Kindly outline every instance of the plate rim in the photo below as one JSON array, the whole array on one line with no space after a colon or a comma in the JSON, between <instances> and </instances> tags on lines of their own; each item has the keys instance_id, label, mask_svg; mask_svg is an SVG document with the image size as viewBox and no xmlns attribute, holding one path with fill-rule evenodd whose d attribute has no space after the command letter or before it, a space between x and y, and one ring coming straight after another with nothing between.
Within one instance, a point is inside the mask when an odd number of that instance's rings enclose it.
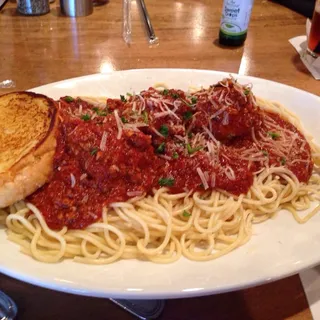
<instances>
[{"instance_id":1,"label":"plate rim","mask_svg":"<svg viewBox=\"0 0 320 320\"><path fill-rule=\"evenodd\" d=\"M116 70L100 73L94 73L76 77L69 78L52 82L35 87L25 90L30 91L36 90L43 89L48 86L58 85L71 80L82 80L87 79L92 77L92 78L100 76L106 76L114 74L123 73L146 72L154 71L156 72L160 70L162 71L179 72L188 72L205 73L222 74L226 76L230 75L235 76L251 79L258 81L263 81L281 86L291 90L292 89L298 91L302 94L307 94L312 96L320 101L320 95L315 94L311 92L301 89L297 87L286 84L276 81L264 78L253 76L247 75L243 75L233 72L222 71L216 70L200 69L184 68L141 68L135 69Z\"/></svg>"},{"instance_id":2,"label":"plate rim","mask_svg":"<svg viewBox=\"0 0 320 320\"><path fill-rule=\"evenodd\" d=\"M247 281L236 286L232 285L220 288L208 287L198 291L162 291L153 290L149 287L143 291L139 292L130 292L119 289L110 291L106 290L93 290L89 288L85 290L73 285L68 284L64 285L53 280L49 281L44 281L39 278L13 270L5 269L0 263L0 272L8 276L25 282L37 286L57 291L79 295L106 298L110 297L117 298L123 298L134 299L132 298L147 299L165 298L167 299L193 297L229 292L243 289L271 282L296 274L308 268L311 268L320 262L320 255L317 260L310 263L305 263L286 273L281 273L277 276L255 280ZM226 76L230 75L241 78L251 79L254 81L261 81L270 83L274 85L296 91L300 94L313 96L320 105L320 97L313 93L285 84L271 80L229 72L213 70L176 68L147 68L143 69L134 69L114 71L103 73L96 73L62 80L46 84L26 90L36 92L40 90L45 90L48 86L52 87L70 81L80 81L101 76L105 76L122 73L149 72L165 71L174 72L186 72L205 73ZM5 229L0 228L0 232L5 232Z\"/></svg>"}]
</instances>

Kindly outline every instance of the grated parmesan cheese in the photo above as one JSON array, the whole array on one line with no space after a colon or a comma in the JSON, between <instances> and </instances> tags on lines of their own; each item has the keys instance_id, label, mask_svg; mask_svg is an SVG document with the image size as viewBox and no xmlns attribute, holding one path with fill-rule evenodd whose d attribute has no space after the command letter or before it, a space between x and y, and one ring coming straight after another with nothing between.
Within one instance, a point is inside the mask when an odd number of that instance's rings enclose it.
<instances>
[{"instance_id":1,"label":"grated parmesan cheese","mask_svg":"<svg viewBox=\"0 0 320 320\"><path fill-rule=\"evenodd\" d=\"M118 111L119 110L114 110L114 114L117 125L118 131L117 138L118 140L121 139L122 135L122 130L123 132L122 126L122 122L119 116Z\"/></svg>"},{"instance_id":2,"label":"grated parmesan cheese","mask_svg":"<svg viewBox=\"0 0 320 320\"><path fill-rule=\"evenodd\" d=\"M202 169L198 167L197 170L197 172L200 178L205 190L207 190L209 187L208 183L202 170L200 170Z\"/></svg>"},{"instance_id":3,"label":"grated parmesan cheese","mask_svg":"<svg viewBox=\"0 0 320 320\"><path fill-rule=\"evenodd\" d=\"M74 175L72 174L70 174L71 184L71 188L73 188L76 184L76 180Z\"/></svg>"},{"instance_id":4,"label":"grated parmesan cheese","mask_svg":"<svg viewBox=\"0 0 320 320\"><path fill-rule=\"evenodd\" d=\"M106 151L107 136L108 136L107 132L103 131L103 132L100 144L100 150L102 151Z\"/></svg>"}]
</instances>

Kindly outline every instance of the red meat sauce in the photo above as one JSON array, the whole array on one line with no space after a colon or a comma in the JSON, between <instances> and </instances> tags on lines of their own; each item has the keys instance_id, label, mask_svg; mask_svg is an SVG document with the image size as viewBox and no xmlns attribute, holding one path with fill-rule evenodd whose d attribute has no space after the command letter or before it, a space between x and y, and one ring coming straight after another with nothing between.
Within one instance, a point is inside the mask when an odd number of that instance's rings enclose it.
<instances>
[{"instance_id":1,"label":"red meat sauce","mask_svg":"<svg viewBox=\"0 0 320 320\"><path fill-rule=\"evenodd\" d=\"M294 143L295 148L283 160L270 146L261 151L268 160L269 165L285 166L294 172L300 181L307 182L312 172L312 161L307 164L307 160L311 158L310 147L301 133L292 125L275 114L263 112L256 106L254 97L248 87L240 87L229 80L190 95L178 90L167 90L159 91L153 88L143 91L138 95L128 95L119 99L108 99L104 105L93 105L78 98L64 97L59 100L59 114L60 118L53 172L50 181L27 199L40 209L49 227L53 229L59 229L65 226L72 229L82 229L101 219L103 206L107 206L114 202L125 201L136 195L152 194L154 188L167 187L171 193L221 189L236 195L247 192L253 182L254 173L265 165L263 161L250 163L239 156L243 151L254 147L259 149L252 137L252 129L259 142L259 132L264 132L264 118L268 115L278 126L296 134L299 138ZM218 147L214 153L209 149L207 142L211 142ZM207 186L200 177L199 169L204 174ZM119 135L119 123L123 132ZM117 115L121 121L117 124ZM269 139L280 139L274 136Z\"/></svg>"}]
</instances>

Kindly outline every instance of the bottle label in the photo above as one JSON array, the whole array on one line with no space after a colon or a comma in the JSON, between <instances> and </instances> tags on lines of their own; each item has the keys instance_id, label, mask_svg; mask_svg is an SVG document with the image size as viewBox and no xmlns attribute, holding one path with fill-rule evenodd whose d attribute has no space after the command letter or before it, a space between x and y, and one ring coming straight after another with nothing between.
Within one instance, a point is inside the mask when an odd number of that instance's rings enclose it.
<instances>
[{"instance_id":1,"label":"bottle label","mask_svg":"<svg viewBox=\"0 0 320 320\"><path fill-rule=\"evenodd\" d=\"M220 30L224 33L228 35L241 35L246 33L248 28L253 2L253 0L224 0L224 4L223 8L221 21L220 26Z\"/></svg>"}]
</instances>

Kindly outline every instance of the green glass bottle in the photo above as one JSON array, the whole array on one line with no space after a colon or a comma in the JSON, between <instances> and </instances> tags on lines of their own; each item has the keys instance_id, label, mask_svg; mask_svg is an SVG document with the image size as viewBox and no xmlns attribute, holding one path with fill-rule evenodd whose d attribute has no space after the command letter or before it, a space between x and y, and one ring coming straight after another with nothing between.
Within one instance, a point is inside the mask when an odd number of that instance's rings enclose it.
<instances>
[{"instance_id":1,"label":"green glass bottle","mask_svg":"<svg viewBox=\"0 0 320 320\"><path fill-rule=\"evenodd\" d=\"M241 46L246 39L247 35L247 31L250 19L253 4L253 0L224 0L221 22L220 21L219 43L223 45L230 46Z\"/></svg>"}]
</instances>

